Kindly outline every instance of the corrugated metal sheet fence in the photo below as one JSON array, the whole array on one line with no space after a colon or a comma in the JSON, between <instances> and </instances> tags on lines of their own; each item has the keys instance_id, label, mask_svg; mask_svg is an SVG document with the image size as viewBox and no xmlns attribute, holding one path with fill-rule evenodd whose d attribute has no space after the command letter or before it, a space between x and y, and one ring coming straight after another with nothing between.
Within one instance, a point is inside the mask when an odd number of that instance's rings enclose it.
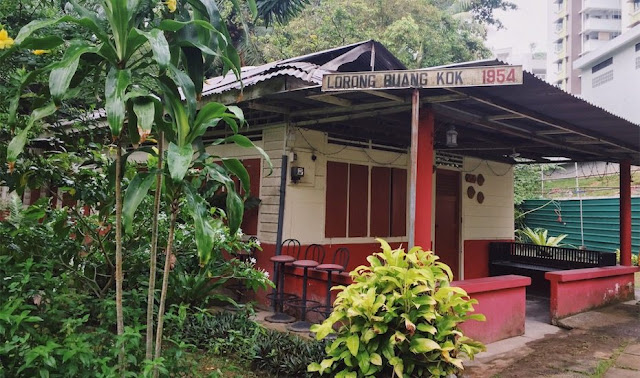
<instances>
[{"instance_id":1,"label":"corrugated metal sheet fence","mask_svg":"<svg viewBox=\"0 0 640 378\"><path fill-rule=\"evenodd\" d=\"M554 236L561 234L568 234L568 237L561 243L573 245L577 247L581 245L580 201L576 199L570 200L528 200L522 205L525 212L530 211L525 217L525 224L532 228L543 228L549 230L549 235ZM584 244L589 249L607 251L615 251L619 246L619 198L603 198L601 199L583 199L582 204L584 239ZM632 198L632 250L636 255L640 250L640 198Z\"/></svg>"}]
</instances>

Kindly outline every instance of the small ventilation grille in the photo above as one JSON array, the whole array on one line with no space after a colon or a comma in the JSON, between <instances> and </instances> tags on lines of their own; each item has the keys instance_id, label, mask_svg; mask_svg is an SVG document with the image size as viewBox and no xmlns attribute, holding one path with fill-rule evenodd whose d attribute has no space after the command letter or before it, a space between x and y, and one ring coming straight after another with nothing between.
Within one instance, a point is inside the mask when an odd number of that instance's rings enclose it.
<instances>
[{"instance_id":1,"label":"small ventilation grille","mask_svg":"<svg viewBox=\"0 0 640 378\"><path fill-rule=\"evenodd\" d=\"M594 88L602 85L613 80L613 72L612 70L593 78L592 81L592 87Z\"/></svg>"},{"instance_id":2,"label":"small ventilation grille","mask_svg":"<svg viewBox=\"0 0 640 378\"><path fill-rule=\"evenodd\" d=\"M458 169L463 169L463 156L443 151L436 151L435 163L437 167L438 166L450 167Z\"/></svg>"},{"instance_id":3,"label":"small ventilation grille","mask_svg":"<svg viewBox=\"0 0 640 378\"><path fill-rule=\"evenodd\" d=\"M334 134L328 133L328 143L337 145L360 148L393 152L406 153L407 149L401 146L387 145L378 144L368 139L362 139L358 138L348 139L341 138L341 137Z\"/></svg>"}]
</instances>

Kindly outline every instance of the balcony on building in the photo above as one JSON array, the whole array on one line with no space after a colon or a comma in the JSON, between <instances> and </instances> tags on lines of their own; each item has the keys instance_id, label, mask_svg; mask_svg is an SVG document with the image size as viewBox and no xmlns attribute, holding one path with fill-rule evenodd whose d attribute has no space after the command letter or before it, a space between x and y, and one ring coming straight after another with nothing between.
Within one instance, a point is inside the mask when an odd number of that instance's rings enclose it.
<instances>
[{"instance_id":1,"label":"balcony on building","mask_svg":"<svg viewBox=\"0 0 640 378\"><path fill-rule=\"evenodd\" d=\"M566 13L567 5L567 1L561 0L554 0L553 3L552 7L553 11L557 14L558 17L562 17L567 14Z\"/></svg>"},{"instance_id":2,"label":"balcony on building","mask_svg":"<svg viewBox=\"0 0 640 378\"><path fill-rule=\"evenodd\" d=\"M554 51L558 59L562 58L566 56L566 47L564 43L562 42L558 43L555 43L554 46Z\"/></svg>"},{"instance_id":3,"label":"balcony on building","mask_svg":"<svg viewBox=\"0 0 640 378\"><path fill-rule=\"evenodd\" d=\"M582 54L585 54L598 48L604 45L608 42L608 40L590 39L584 41L582 50Z\"/></svg>"},{"instance_id":4,"label":"balcony on building","mask_svg":"<svg viewBox=\"0 0 640 378\"><path fill-rule=\"evenodd\" d=\"M583 26L583 33L596 32L600 31L611 32L619 32L622 26L620 18L603 18L589 17L584 21Z\"/></svg>"},{"instance_id":5,"label":"balcony on building","mask_svg":"<svg viewBox=\"0 0 640 378\"><path fill-rule=\"evenodd\" d=\"M640 0L630 0L629 2L630 8L629 6L630 14L630 18L628 27L630 28L640 24Z\"/></svg>"},{"instance_id":6,"label":"balcony on building","mask_svg":"<svg viewBox=\"0 0 640 378\"><path fill-rule=\"evenodd\" d=\"M554 24L554 30L557 35L565 35L566 33L566 28L565 24L564 19L558 19Z\"/></svg>"},{"instance_id":7,"label":"balcony on building","mask_svg":"<svg viewBox=\"0 0 640 378\"><path fill-rule=\"evenodd\" d=\"M621 4L619 0L583 0L582 12L594 10L615 10L620 11Z\"/></svg>"}]
</instances>

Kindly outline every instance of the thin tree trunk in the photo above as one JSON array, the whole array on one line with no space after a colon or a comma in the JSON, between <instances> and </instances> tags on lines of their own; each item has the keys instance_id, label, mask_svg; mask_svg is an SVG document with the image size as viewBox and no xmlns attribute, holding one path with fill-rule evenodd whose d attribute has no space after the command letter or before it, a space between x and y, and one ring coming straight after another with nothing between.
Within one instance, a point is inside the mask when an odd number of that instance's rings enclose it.
<instances>
[{"instance_id":1,"label":"thin tree trunk","mask_svg":"<svg viewBox=\"0 0 640 378\"><path fill-rule=\"evenodd\" d=\"M168 282L170 270L174 233L178 210L178 201L174 200L171 205L171 210L170 225L167 243L165 263L164 264L163 278L159 308L158 312L154 359L158 360L161 355L162 340L163 332L163 319L168 286ZM153 378L158 377L158 371L157 367L154 367Z\"/></svg>"},{"instance_id":2,"label":"thin tree trunk","mask_svg":"<svg viewBox=\"0 0 640 378\"><path fill-rule=\"evenodd\" d=\"M115 262L116 304L117 326L117 334L120 338L124 333L123 298L123 271L122 267L123 263L122 250L122 204L121 181L121 165L122 155L120 138L117 143L116 158L115 180L116 222L116 241ZM125 346L122 342L118 357L120 375L124 377L125 369Z\"/></svg>"},{"instance_id":3,"label":"thin tree trunk","mask_svg":"<svg viewBox=\"0 0 640 378\"><path fill-rule=\"evenodd\" d=\"M157 265L158 223L160 209L162 182L163 154L163 143L164 133L160 132L158 139L158 162L157 166L158 170L156 178L156 190L154 200L154 206L151 243L150 252L149 277L146 336L146 353L145 358L150 361L153 357L153 331L154 325L153 321L154 317L155 285Z\"/></svg>"}]
</instances>

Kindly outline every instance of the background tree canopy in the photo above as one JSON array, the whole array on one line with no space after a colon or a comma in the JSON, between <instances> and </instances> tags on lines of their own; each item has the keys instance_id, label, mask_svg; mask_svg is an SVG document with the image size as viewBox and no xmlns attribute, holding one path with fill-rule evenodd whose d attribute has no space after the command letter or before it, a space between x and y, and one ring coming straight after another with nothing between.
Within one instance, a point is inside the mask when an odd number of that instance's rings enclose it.
<instances>
[{"instance_id":1,"label":"background tree canopy","mask_svg":"<svg viewBox=\"0 0 640 378\"><path fill-rule=\"evenodd\" d=\"M494 9L512 9L515 5L502 0L336 0L316 0L310 2L300 13L286 24L275 24L269 27L257 26L250 28L250 44L244 44L244 58L246 64L257 64L305 54L374 38L383 43L387 48L410 68L418 68L490 57L490 52L484 45L485 32L484 25L491 24L500 25L493 15Z\"/></svg>"}]
</instances>

